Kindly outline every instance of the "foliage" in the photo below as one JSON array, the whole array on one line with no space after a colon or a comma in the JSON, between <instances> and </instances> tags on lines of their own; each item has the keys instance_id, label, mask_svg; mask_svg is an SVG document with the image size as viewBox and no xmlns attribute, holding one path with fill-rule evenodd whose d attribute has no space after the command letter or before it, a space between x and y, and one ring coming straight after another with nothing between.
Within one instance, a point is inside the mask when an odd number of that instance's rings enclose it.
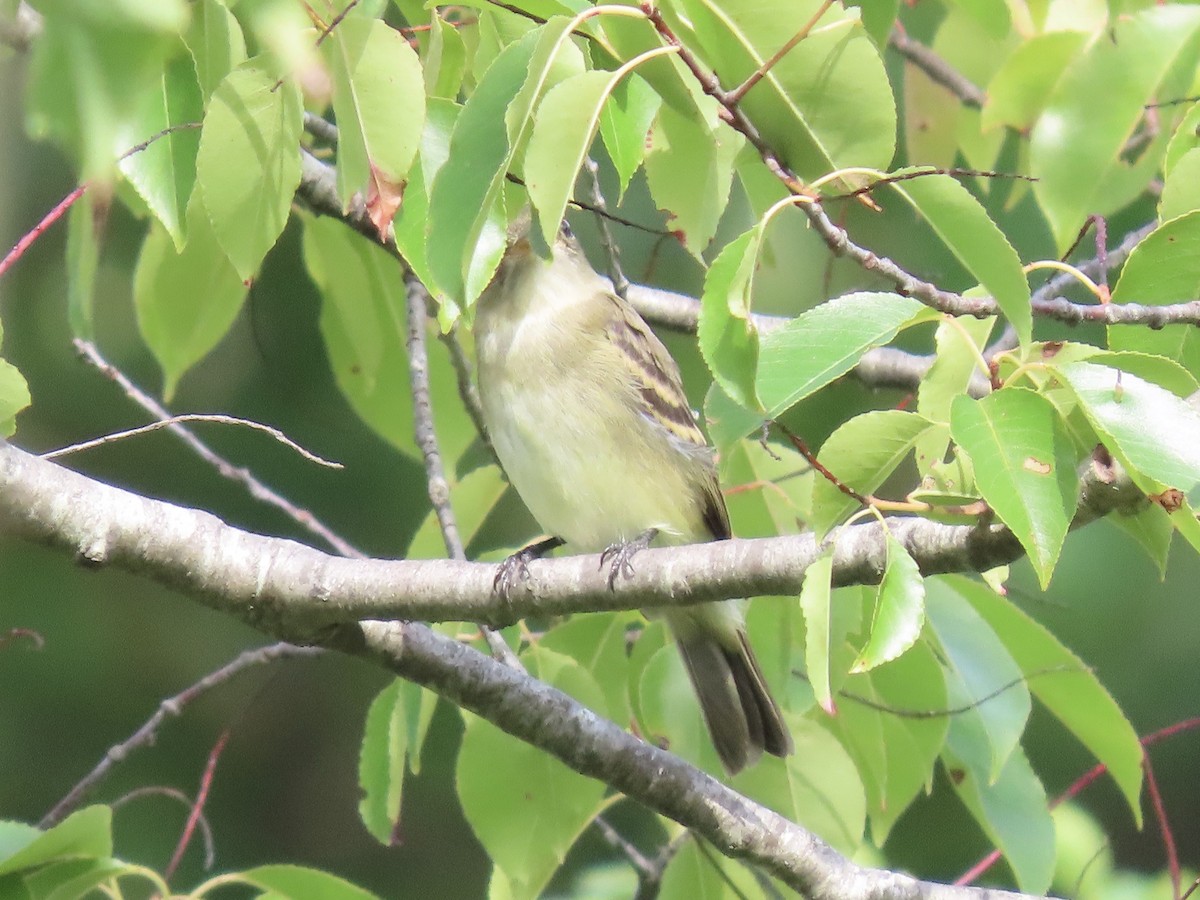
<instances>
[{"instance_id":1,"label":"foliage","mask_svg":"<svg viewBox=\"0 0 1200 900\"><path fill-rule=\"evenodd\" d=\"M336 208L365 201L368 217L436 297L443 331L468 320L503 251L505 223L530 200L548 237L572 201L595 202L580 169L591 156L632 209L652 205L704 276L696 336L712 381L704 411L728 478L772 487L731 505L738 534L768 535L807 527L833 537L878 490L906 496L886 509L1006 525L1048 586L1080 503L1080 476L1100 445L1146 496L1138 539L1162 566L1175 529L1200 549L1189 495L1200 481L1200 415L1189 400L1200 376L1194 313L1159 328L1152 310L1195 298L1200 208L1196 187L1198 105L1174 102L1196 93L1200 8L1183 4L925 3L902 14L903 25L986 90L977 109L886 50L898 8L880 0L840 9L808 0L662 0L656 22L632 2L597 8L578 0L425 9L418 1L361 2L314 24L288 3L46 2L28 90L29 128L69 151L94 194L109 192L148 221L133 290L140 330L164 372L166 395L221 340L289 219L299 221L308 273L323 295L322 336L338 384L358 416L399 451L419 458L409 407L401 268L387 252L333 219L292 210L298 185L312 177L296 146L328 158L329 150L304 132L306 114L337 118ZM889 535L877 589L831 585L832 556L812 565L801 597L758 600L749 624L799 747L788 760L766 759L731 782L738 790L808 826L845 853L882 843L940 766L983 832L1001 849L1021 890L1044 893L1055 875L1054 827L1044 791L1020 744L1035 698L1104 764L1139 821L1143 754L1132 727L1089 667L994 587L962 576L924 577L906 546ZM457 781L464 812L494 862L493 894L523 898L541 894L582 830L615 801L601 786L467 713ZM626 653L634 616L618 614L547 623L539 641L508 634L531 673L717 775L719 771L673 651L653 624ZM1030 272L1068 251L1090 214L1141 225L1154 184L1162 184L1153 228L1128 257L1110 301L1151 307L1145 316L1063 342L1049 296L1030 287ZM910 387L916 408L892 400L837 424L817 456L840 484L754 448L763 423L779 419L804 434L797 406L853 371L870 351L896 342L933 363ZM482 458L445 358L432 361L438 432L464 542L497 557L530 538L503 515L504 485ZM432 714L431 698L399 684L382 693L368 714L361 766L363 821L384 844L397 827L407 760L414 766ZM906 281L842 261L826 270L816 201L862 246L894 229L919 229L929 257L901 262L936 282ZM73 328L89 338L98 235L77 205L68 235ZM689 847L666 868L665 895L724 891L717 871ZM52 896L49 852L0 869L36 896ZM72 855L71 879L120 877L109 842ZM770 270L793 253L812 262L804 289L785 295L762 286ZM16 370L0 360L0 434L30 399ZM263 869L241 876L267 893L304 874ZM409 555L440 553L436 521L427 518ZM40 836L13 828L29 855L93 808ZM802 221L815 228L788 246L778 234ZM163 129L174 129L125 159L117 154ZM1106 304L1106 282L1072 270ZM718 72L723 90L707 90L696 74ZM804 301L837 281L847 289Z\"/></svg>"}]
</instances>

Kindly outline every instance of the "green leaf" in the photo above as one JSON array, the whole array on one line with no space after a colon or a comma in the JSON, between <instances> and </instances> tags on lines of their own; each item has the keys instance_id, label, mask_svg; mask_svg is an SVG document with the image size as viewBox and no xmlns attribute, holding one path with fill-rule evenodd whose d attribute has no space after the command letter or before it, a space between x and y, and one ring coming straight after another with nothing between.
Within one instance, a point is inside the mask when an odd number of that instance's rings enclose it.
<instances>
[{"instance_id":1,"label":"green leaf","mask_svg":"<svg viewBox=\"0 0 1200 900\"><path fill-rule=\"evenodd\" d=\"M600 811L605 791L603 783L580 775L542 751L509 736L479 717L468 716L457 766L458 792L465 816L495 865L508 877L514 898L538 897L580 833ZM536 647L522 655L522 661L534 676L572 695L592 709L603 710L603 696L593 677L571 658Z\"/></svg>"},{"instance_id":2,"label":"green leaf","mask_svg":"<svg viewBox=\"0 0 1200 900\"><path fill-rule=\"evenodd\" d=\"M1196 186L1200 178L1200 149L1193 149L1180 158L1165 178L1158 208L1158 216L1161 223L1200 209L1200 187Z\"/></svg>"},{"instance_id":3,"label":"green leaf","mask_svg":"<svg viewBox=\"0 0 1200 900\"><path fill-rule=\"evenodd\" d=\"M1007 319L1016 330L1022 346L1031 340L1032 318L1029 287L1017 253L980 203L951 176L940 174L931 174L892 184L893 188L908 200L927 221L953 254L994 298ZM900 170L899 174L921 170L913 168Z\"/></svg>"},{"instance_id":4,"label":"green leaf","mask_svg":"<svg viewBox=\"0 0 1200 900\"><path fill-rule=\"evenodd\" d=\"M39 900L74 900L90 896L93 889L123 876L145 876L144 870L137 866L112 858L69 858L56 862L52 862L29 874L23 880L31 895ZM9 894L3 893L7 900Z\"/></svg>"},{"instance_id":5,"label":"green leaf","mask_svg":"<svg viewBox=\"0 0 1200 900\"><path fill-rule=\"evenodd\" d=\"M67 857L109 857L112 853L112 838L111 834L112 812L108 806L94 805L74 812L60 823L47 831L19 834L10 831L11 840L7 841L8 856L0 861L0 876L33 869Z\"/></svg>"},{"instance_id":6,"label":"green leaf","mask_svg":"<svg viewBox=\"0 0 1200 900\"><path fill-rule=\"evenodd\" d=\"M603 692L608 717L617 723L630 721L631 709L628 695L629 663L626 642L627 627L637 613L575 616L554 627L541 638L541 648L570 656L590 673Z\"/></svg>"},{"instance_id":7,"label":"green leaf","mask_svg":"<svg viewBox=\"0 0 1200 900\"><path fill-rule=\"evenodd\" d=\"M1106 446L1127 470L1135 483L1144 490L1153 493L1164 487L1174 487L1188 493L1200 480L1200 413L1185 401L1166 390L1135 375L1085 361L1052 367L1074 395L1088 420Z\"/></svg>"},{"instance_id":8,"label":"green leaf","mask_svg":"<svg viewBox=\"0 0 1200 900\"><path fill-rule=\"evenodd\" d=\"M120 161L119 168L171 236L177 251L182 250L188 206L196 179L196 164L200 135L197 128L186 128L159 137L144 149ZM203 117L202 99L191 60L182 56L171 61L158 76L157 90L146 96L137 116L120 134L119 143L132 146L173 127L200 123Z\"/></svg>"},{"instance_id":9,"label":"green leaf","mask_svg":"<svg viewBox=\"0 0 1200 900\"><path fill-rule=\"evenodd\" d=\"M242 305L247 288L222 249L205 214L200 198L197 194L188 208L188 239L182 251L177 253L166 230L153 224L145 238L134 275L134 301L139 331L164 372L163 397L170 399L184 373L206 355L227 333Z\"/></svg>"},{"instance_id":10,"label":"green leaf","mask_svg":"<svg viewBox=\"0 0 1200 900\"><path fill-rule=\"evenodd\" d=\"M818 458L840 481L864 495L874 493L910 453L921 436L938 427L920 415L899 410L873 410L854 417L839 426L823 445ZM814 482L812 514L810 524L816 534L822 536L861 505L853 498L848 496L826 478L820 477Z\"/></svg>"},{"instance_id":11,"label":"green leaf","mask_svg":"<svg viewBox=\"0 0 1200 900\"><path fill-rule=\"evenodd\" d=\"M854 760L865 789L873 841L883 844L890 830L919 792L932 784L932 768L943 747L950 717L930 714L947 707L947 696L942 670L926 642L921 642L897 659L871 671L852 675L845 683L838 716L829 722Z\"/></svg>"},{"instance_id":12,"label":"green leaf","mask_svg":"<svg viewBox=\"0 0 1200 900\"><path fill-rule=\"evenodd\" d=\"M1031 692L1107 769L1124 796L1139 828L1142 822L1140 802L1143 751L1137 734L1115 701L1086 664L1058 641L1055 636L1007 599L964 577L948 577L944 580L979 613L1004 644L1024 673Z\"/></svg>"},{"instance_id":13,"label":"green leaf","mask_svg":"<svg viewBox=\"0 0 1200 900\"><path fill-rule=\"evenodd\" d=\"M396 186L404 181L418 149L425 112L424 78L420 61L402 34L376 19L353 17L345 19L322 46L333 76L333 105L338 127L337 188L344 208L348 209L355 193L378 180Z\"/></svg>"},{"instance_id":14,"label":"green leaf","mask_svg":"<svg viewBox=\"0 0 1200 900\"><path fill-rule=\"evenodd\" d=\"M1050 97L1063 72L1075 57L1087 38L1085 32L1064 30L1036 34L1018 46L993 76L987 88L987 97L982 110L981 125L984 130L1006 125L1021 131L1031 128Z\"/></svg>"},{"instance_id":15,"label":"green leaf","mask_svg":"<svg viewBox=\"0 0 1200 900\"><path fill-rule=\"evenodd\" d=\"M844 854L851 855L861 846L866 816L866 802L862 781L852 759L837 739L821 725L809 719L788 715L786 723L795 745L795 753L783 759L766 757L734 778L733 785L738 791L765 804L814 832Z\"/></svg>"},{"instance_id":16,"label":"green leaf","mask_svg":"<svg viewBox=\"0 0 1200 900\"><path fill-rule=\"evenodd\" d=\"M459 115L452 135L450 155L432 183L430 202L427 256L439 290L454 300L469 304L489 282L504 249L504 217L497 208L507 171L514 166L532 128L532 110L547 88L582 69L582 56L566 35L567 18L555 18L506 47L489 67Z\"/></svg>"},{"instance_id":17,"label":"green leaf","mask_svg":"<svg viewBox=\"0 0 1200 900\"><path fill-rule=\"evenodd\" d=\"M869 639L850 669L851 674L865 672L898 658L913 646L920 634L924 620L924 582L918 566L901 543L888 533L887 538L887 564L878 590L874 619L871 626Z\"/></svg>"},{"instance_id":18,"label":"green leaf","mask_svg":"<svg viewBox=\"0 0 1200 900\"><path fill-rule=\"evenodd\" d=\"M951 732L956 735L954 752L984 783L993 782L998 777L1017 746L1030 712L1031 702L1023 674L1004 644L983 618L941 579L933 578L926 581L926 607L927 621L941 651L949 691L948 702L956 713L952 718Z\"/></svg>"},{"instance_id":19,"label":"green leaf","mask_svg":"<svg viewBox=\"0 0 1200 900\"><path fill-rule=\"evenodd\" d=\"M1200 212L1193 212L1162 224L1136 246L1123 267L1112 297L1114 303L1168 304L1192 300L1200 294ZM1159 330L1141 327L1111 326L1108 330L1108 344L1112 350L1134 350L1168 357L1179 362L1191 372L1200 372L1200 336L1193 325L1169 325Z\"/></svg>"},{"instance_id":20,"label":"green leaf","mask_svg":"<svg viewBox=\"0 0 1200 900\"><path fill-rule=\"evenodd\" d=\"M741 135L703 116L685 116L670 106L662 106L650 135L650 145L644 164L650 190L656 204L668 213L668 228L672 229L688 251L698 258L710 243L726 207L732 182L733 164L743 142Z\"/></svg>"},{"instance_id":21,"label":"green leaf","mask_svg":"<svg viewBox=\"0 0 1200 900\"><path fill-rule=\"evenodd\" d=\"M278 78L272 66L262 58L254 58L231 72L214 91L204 123L196 164L199 184L216 238L242 279L250 279L285 227L301 172L298 144L302 128L302 109L298 87L292 80L286 80L276 89Z\"/></svg>"},{"instance_id":22,"label":"green leaf","mask_svg":"<svg viewBox=\"0 0 1200 900\"><path fill-rule=\"evenodd\" d=\"M597 133L603 109L612 91L626 73L622 70L611 72L600 70L584 72L562 81L549 90L535 112L534 122L524 160L525 182L533 205L538 211L543 237L548 244L553 244L568 202L572 198L575 179Z\"/></svg>"},{"instance_id":23,"label":"green leaf","mask_svg":"<svg viewBox=\"0 0 1200 900\"><path fill-rule=\"evenodd\" d=\"M426 95L431 98L441 98L453 101L457 98L466 72L467 58L467 48L458 27L444 20L436 6L431 12L431 29L428 50L423 56L423 73Z\"/></svg>"},{"instance_id":24,"label":"green leaf","mask_svg":"<svg viewBox=\"0 0 1200 900\"><path fill-rule=\"evenodd\" d=\"M893 157L896 114L892 90L878 52L855 12L834 7L826 10L815 27L769 69L763 78L741 98L739 106L760 130L764 139L802 179L812 180L842 167L859 166L880 169ZM708 68L718 73L726 90L735 88L783 48L784 44L803 29L822 5L815 0L677 0L678 12L671 20L686 46L698 48Z\"/></svg>"},{"instance_id":25,"label":"green leaf","mask_svg":"<svg viewBox=\"0 0 1200 900\"><path fill-rule=\"evenodd\" d=\"M1160 580L1165 579L1169 553L1175 528L1171 517L1159 504L1149 503L1134 513L1123 512L1108 517L1107 521L1119 528L1136 541L1155 565Z\"/></svg>"},{"instance_id":26,"label":"green leaf","mask_svg":"<svg viewBox=\"0 0 1200 900\"><path fill-rule=\"evenodd\" d=\"M1187 110L1176 127L1165 152L1163 163L1163 173L1169 175L1182 158L1191 150L1200 148L1200 103L1193 103Z\"/></svg>"},{"instance_id":27,"label":"green leaf","mask_svg":"<svg viewBox=\"0 0 1200 900\"><path fill-rule=\"evenodd\" d=\"M830 607L833 558L832 547L821 553L807 568L801 590L799 601L804 617L806 634L805 649L806 673L818 703L830 716L836 713L831 684L832 624Z\"/></svg>"},{"instance_id":28,"label":"green leaf","mask_svg":"<svg viewBox=\"0 0 1200 900\"><path fill-rule=\"evenodd\" d=\"M335 219L304 217L303 249L308 272L323 293L320 326L337 385L362 420L401 452L415 455L411 404L405 399L410 395L405 341L406 325L404 285L394 259L379 245L360 238Z\"/></svg>"},{"instance_id":29,"label":"green leaf","mask_svg":"<svg viewBox=\"0 0 1200 900\"><path fill-rule=\"evenodd\" d=\"M977 401L962 396L952 404L951 436L971 457L977 488L1002 521L1010 528L1026 550L1043 589L1048 585L1076 508L1079 489L1074 448L1054 406L1045 397L1023 388L1009 388L995 392Z\"/></svg>"},{"instance_id":30,"label":"green leaf","mask_svg":"<svg viewBox=\"0 0 1200 900\"><path fill-rule=\"evenodd\" d=\"M418 757L420 746L413 738L418 734L417 718L421 705L421 689L413 683L396 679L376 696L367 713L359 764L359 785L363 795L359 802L359 814L369 833L384 846L392 846L396 841L396 834L400 819L403 786L409 757Z\"/></svg>"},{"instance_id":31,"label":"green leaf","mask_svg":"<svg viewBox=\"0 0 1200 900\"><path fill-rule=\"evenodd\" d=\"M102 229L101 206L97 204L94 195L84 194L72 206L68 214L66 255L68 280L67 289L67 304L68 320L74 336L90 340L94 337L93 309L95 278L99 262L100 248L99 243Z\"/></svg>"},{"instance_id":32,"label":"green leaf","mask_svg":"<svg viewBox=\"0 0 1200 900\"><path fill-rule=\"evenodd\" d=\"M935 333L936 356L932 366L921 380L917 392L917 412L929 420L949 425L951 405L957 397L968 394L972 378L985 375L982 368L982 352L994 327L995 318L980 319L963 317L940 322ZM917 439L915 455L918 470L922 476L929 475L934 465L944 461L949 442L949 430L929 431Z\"/></svg>"},{"instance_id":33,"label":"green leaf","mask_svg":"<svg viewBox=\"0 0 1200 900\"><path fill-rule=\"evenodd\" d=\"M758 331L751 317L751 307L754 276L758 266L766 222L761 223L728 243L710 266L706 275L697 330L699 349L714 378L726 395L742 406L754 410L761 409L755 386L759 347Z\"/></svg>"},{"instance_id":34,"label":"green leaf","mask_svg":"<svg viewBox=\"0 0 1200 900\"><path fill-rule=\"evenodd\" d=\"M51 136L75 154L80 162L80 181L108 182L115 170L115 156L129 145L118 146L148 96L161 89L156 80L187 22L188 6L183 0L164 0L160 3L128 4L52 0L37 4L45 18L41 33L33 45L28 106L28 129L37 137Z\"/></svg>"},{"instance_id":35,"label":"green leaf","mask_svg":"<svg viewBox=\"0 0 1200 900\"><path fill-rule=\"evenodd\" d=\"M17 414L30 404L29 386L16 367L9 362L0 359L0 438L11 437L13 432L17 430Z\"/></svg>"},{"instance_id":36,"label":"green leaf","mask_svg":"<svg viewBox=\"0 0 1200 900\"><path fill-rule=\"evenodd\" d=\"M661 97L637 74L617 84L602 111L600 122L600 133L617 174L619 183L618 201L622 200L632 177L644 160L649 131L662 103Z\"/></svg>"},{"instance_id":37,"label":"green leaf","mask_svg":"<svg viewBox=\"0 0 1200 900\"><path fill-rule=\"evenodd\" d=\"M1020 889L1029 894L1041 896L1049 889L1055 862L1055 831L1047 806L1044 790L1021 748L1016 748L994 780L984 781L969 767L956 764L954 753L959 723L954 721L948 737L947 765L951 767L951 781L957 794L988 837L1002 852L1013 871Z\"/></svg>"},{"instance_id":38,"label":"green leaf","mask_svg":"<svg viewBox=\"0 0 1200 900\"><path fill-rule=\"evenodd\" d=\"M1160 97L1183 93L1192 76L1175 86L1168 76L1194 68L1197 51L1195 36L1200 23L1200 8L1180 5L1152 6L1113 21L1110 40L1096 40L1067 67L1032 131L1030 143L1030 171L1038 179L1033 190L1050 223L1060 251L1067 249L1088 214L1106 214L1119 208L1143 190L1146 180L1158 167L1166 136L1154 152L1147 150L1136 164L1129 165L1120 158L1126 143L1145 113L1145 105Z\"/></svg>"},{"instance_id":39,"label":"green leaf","mask_svg":"<svg viewBox=\"0 0 1200 900\"><path fill-rule=\"evenodd\" d=\"M726 900L737 896L748 897L759 895L756 883L748 868L719 855L703 850L696 839L683 841L678 852L673 855L662 875L662 879L656 895L659 900Z\"/></svg>"},{"instance_id":40,"label":"green leaf","mask_svg":"<svg viewBox=\"0 0 1200 900\"><path fill-rule=\"evenodd\" d=\"M192 4L192 20L184 39L194 63L196 75L205 106L220 83L231 71L247 59L245 40L239 22L222 0L198 0Z\"/></svg>"},{"instance_id":41,"label":"green leaf","mask_svg":"<svg viewBox=\"0 0 1200 900\"><path fill-rule=\"evenodd\" d=\"M894 294L865 292L843 295L806 312L784 326L762 337L757 381L758 395L772 418L851 370L866 351L890 342L901 329L937 316L918 301Z\"/></svg>"},{"instance_id":42,"label":"green leaf","mask_svg":"<svg viewBox=\"0 0 1200 900\"><path fill-rule=\"evenodd\" d=\"M323 900L371 900L375 895L327 872L295 865L267 865L246 870L238 874L238 879L249 883L264 890L274 892L281 897L319 897Z\"/></svg>"}]
</instances>

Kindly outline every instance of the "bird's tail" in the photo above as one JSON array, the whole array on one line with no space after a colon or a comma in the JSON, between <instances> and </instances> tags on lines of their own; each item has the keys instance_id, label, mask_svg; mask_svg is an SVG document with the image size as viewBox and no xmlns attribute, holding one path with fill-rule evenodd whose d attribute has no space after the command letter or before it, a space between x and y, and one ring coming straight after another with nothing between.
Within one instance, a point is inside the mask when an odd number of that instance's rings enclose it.
<instances>
[{"instance_id":1,"label":"bird's tail","mask_svg":"<svg viewBox=\"0 0 1200 900\"><path fill-rule=\"evenodd\" d=\"M676 611L668 616L689 675L699 700L705 721L718 754L726 770L732 775L758 759L763 751L782 758L792 752L793 744L779 708L771 695L760 667L750 646L743 625L721 629L721 635L709 626L712 620L699 622ZM726 620L722 625L733 625Z\"/></svg>"}]
</instances>

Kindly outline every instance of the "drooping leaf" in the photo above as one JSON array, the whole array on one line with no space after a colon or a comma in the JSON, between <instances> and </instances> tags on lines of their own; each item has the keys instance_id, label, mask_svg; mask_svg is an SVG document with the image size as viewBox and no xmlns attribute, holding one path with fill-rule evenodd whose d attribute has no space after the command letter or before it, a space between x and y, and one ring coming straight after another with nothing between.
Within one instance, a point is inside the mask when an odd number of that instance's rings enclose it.
<instances>
[{"instance_id":1,"label":"drooping leaf","mask_svg":"<svg viewBox=\"0 0 1200 900\"><path fill-rule=\"evenodd\" d=\"M635 73L633 77L621 81L613 91L609 101L603 108L600 121L600 133L619 179L618 201L623 197L633 175L641 165L645 157L649 131L662 102L661 96L651 89L645 80Z\"/></svg>"},{"instance_id":2,"label":"drooping leaf","mask_svg":"<svg viewBox=\"0 0 1200 900\"><path fill-rule=\"evenodd\" d=\"M231 72L214 91L204 122L196 164L199 184L215 237L243 279L250 279L285 227L300 174L300 159L297 149L302 127L302 109L298 86L288 79L276 89L277 75L268 61L256 57Z\"/></svg>"},{"instance_id":3,"label":"drooping leaf","mask_svg":"<svg viewBox=\"0 0 1200 900\"><path fill-rule=\"evenodd\" d=\"M344 208L348 208L354 194L367 188L368 182L402 186L419 146L425 114L425 95L421 63L403 35L380 20L354 17L345 19L322 46L333 75L333 106L338 126L337 188Z\"/></svg>"},{"instance_id":4,"label":"drooping leaf","mask_svg":"<svg viewBox=\"0 0 1200 900\"><path fill-rule=\"evenodd\" d=\"M320 897L324 900L376 900L376 895L330 873L317 869L294 865L266 865L239 872L239 879L269 892L269 896L281 898L288 897Z\"/></svg>"},{"instance_id":5,"label":"drooping leaf","mask_svg":"<svg viewBox=\"0 0 1200 900\"><path fill-rule=\"evenodd\" d=\"M1079 490L1074 447L1052 404L1041 395L1021 388L1006 388L978 400L960 396L952 405L951 435L972 459L976 485L989 505L1018 538L1028 554L1043 588L1048 584L1075 511Z\"/></svg>"},{"instance_id":6,"label":"drooping leaf","mask_svg":"<svg viewBox=\"0 0 1200 900\"><path fill-rule=\"evenodd\" d=\"M834 640L830 605L833 555L831 550L822 553L811 563L806 571L799 600L801 609L804 615L806 639L805 654L806 673L819 705L830 715L837 713L832 691L830 666Z\"/></svg>"},{"instance_id":7,"label":"drooping leaf","mask_svg":"<svg viewBox=\"0 0 1200 900\"><path fill-rule=\"evenodd\" d=\"M196 75L205 106L221 81L235 68L247 59L245 40L237 19L222 0L197 0L193 5L192 20L184 39L194 63Z\"/></svg>"},{"instance_id":8,"label":"drooping leaf","mask_svg":"<svg viewBox=\"0 0 1200 900\"><path fill-rule=\"evenodd\" d=\"M941 174L932 174L895 183L891 186L909 201L963 265L995 299L1007 319L1016 330L1022 345L1031 340L1032 316L1029 287L1016 252L981 204L954 178ZM899 174L918 170L905 168Z\"/></svg>"},{"instance_id":9,"label":"drooping leaf","mask_svg":"<svg viewBox=\"0 0 1200 900\"><path fill-rule=\"evenodd\" d=\"M711 265L706 275L697 332L700 351L716 382L732 400L751 410L761 409L755 387L760 337L751 315L751 305L754 275L758 267L765 223L761 223L728 243Z\"/></svg>"},{"instance_id":10,"label":"drooping leaf","mask_svg":"<svg viewBox=\"0 0 1200 900\"><path fill-rule=\"evenodd\" d=\"M924 620L924 582L919 568L902 544L889 534L887 538L887 563L877 594L876 604L867 644L862 649L850 670L852 674L865 672L898 658L913 646L920 634Z\"/></svg>"},{"instance_id":11,"label":"drooping leaf","mask_svg":"<svg viewBox=\"0 0 1200 900\"><path fill-rule=\"evenodd\" d=\"M152 226L145 238L134 275L134 301L139 331L164 372L163 395L168 399L172 396L182 375L212 350L228 331L241 307L248 288L231 264L208 219L199 195L195 195L188 209L188 239L181 252L177 252L165 229L157 225Z\"/></svg>"},{"instance_id":12,"label":"drooping leaf","mask_svg":"<svg viewBox=\"0 0 1200 900\"><path fill-rule=\"evenodd\" d=\"M1127 372L1087 362L1076 362L1053 368L1073 393L1089 422L1108 448L1127 470L1134 482L1147 491L1154 492L1165 487L1174 487L1187 492L1200 481L1200 412L1167 390Z\"/></svg>"},{"instance_id":13,"label":"drooping leaf","mask_svg":"<svg viewBox=\"0 0 1200 900\"><path fill-rule=\"evenodd\" d=\"M1061 30L1035 35L1018 46L994 75L987 89L987 97L983 107L981 124L986 130L1003 124L1019 130L1028 130L1033 124L1050 97L1060 77L1086 40L1086 34L1081 31Z\"/></svg>"},{"instance_id":14,"label":"drooping leaf","mask_svg":"<svg viewBox=\"0 0 1200 900\"><path fill-rule=\"evenodd\" d=\"M410 757L418 757L421 747L416 741L422 690L413 683L396 679L376 696L367 713L359 764L359 784L362 794L359 804L359 815L367 829L375 839L385 846L394 845L400 819L403 785Z\"/></svg>"}]
</instances>

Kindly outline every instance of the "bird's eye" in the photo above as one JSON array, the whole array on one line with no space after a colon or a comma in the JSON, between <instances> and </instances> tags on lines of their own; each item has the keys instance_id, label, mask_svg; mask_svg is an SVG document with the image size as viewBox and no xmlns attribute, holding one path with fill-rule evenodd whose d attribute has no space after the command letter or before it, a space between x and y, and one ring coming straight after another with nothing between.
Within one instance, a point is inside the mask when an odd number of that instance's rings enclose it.
<instances>
[{"instance_id":1,"label":"bird's eye","mask_svg":"<svg viewBox=\"0 0 1200 900\"><path fill-rule=\"evenodd\" d=\"M574 234L568 222L565 219L560 222L560 234L567 239L574 239Z\"/></svg>"}]
</instances>

